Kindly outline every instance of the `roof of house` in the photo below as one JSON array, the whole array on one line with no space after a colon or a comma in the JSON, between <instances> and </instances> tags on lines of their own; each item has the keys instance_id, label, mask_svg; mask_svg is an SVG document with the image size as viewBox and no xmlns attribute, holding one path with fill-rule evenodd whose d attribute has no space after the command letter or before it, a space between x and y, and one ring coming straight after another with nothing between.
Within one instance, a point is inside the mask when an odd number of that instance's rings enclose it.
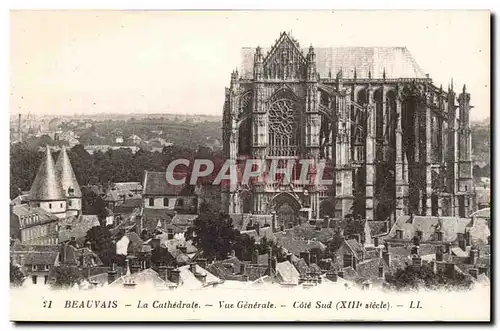
<instances>
[{"instance_id":1,"label":"roof of house","mask_svg":"<svg viewBox=\"0 0 500 331\"><path fill-rule=\"evenodd\" d=\"M276 264L276 272L278 276L279 276L282 282L289 284L298 284L299 279L300 275L299 273L293 264L288 261L284 261Z\"/></svg>"},{"instance_id":2,"label":"roof of house","mask_svg":"<svg viewBox=\"0 0 500 331\"><path fill-rule=\"evenodd\" d=\"M82 197L82 193L79 185L77 181L69 158L66 151L66 149L63 145L55 166L57 177L61 184L65 194L67 198L76 197Z\"/></svg>"},{"instance_id":3,"label":"roof of house","mask_svg":"<svg viewBox=\"0 0 500 331\"><path fill-rule=\"evenodd\" d=\"M270 225L271 223L271 215L254 215L252 214L230 213L229 216L232 221L232 224L235 229L241 231L245 231L250 223L251 219L253 225L257 223L262 227L267 224Z\"/></svg>"},{"instance_id":4,"label":"roof of house","mask_svg":"<svg viewBox=\"0 0 500 331\"><path fill-rule=\"evenodd\" d=\"M43 209L39 207L32 207L26 204L20 205L14 205L11 213L19 218L34 216L38 216L38 220L32 224L32 225L58 221L60 219L55 216L49 213ZM25 224L26 227L30 225Z\"/></svg>"},{"instance_id":5,"label":"roof of house","mask_svg":"<svg viewBox=\"0 0 500 331\"><path fill-rule=\"evenodd\" d=\"M58 241L63 242L67 241L71 239L71 237L80 238L85 238L87 231L96 226L100 225L97 215L81 215L79 216L71 216L64 219L59 222L60 228L58 235Z\"/></svg>"},{"instance_id":6,"label":"roof of house","mask_svg":"<svg viewBox=\"0 0 500 331\"><path fill-rule=\"evenodd\" d=\"M117 182L119 183L114 183L112 187L112 190L119 190L117 191L123 190L134 191L141 190L142 192L142 184L139 182Z\"/></svg>"},{"instance_id":7,"label":"roof of house","mask_svg":"<svg viewBox=\"0 0 500 331\"><path fill-rule=\"evenodd\" d=\"M491 212L490 208L484 208L482 209L477 211L472 214L471 213L471 217L484 218L490 218L491 216Z\"/></svg>"},{"instance_id":8,"label":"roof of house","mask_svg":"<svg viewBox=\"0 0 500 331\"><path fill-rule=\"evenodd\" d=\"M123 202L124 205L127 201L134 200L139 200L142 204L142 198L140 194L133 193L132 191L128 190L109 190L106 194L105 198L104 199L105 201L114 202Z\"/></svg>"},{"instance_id":9,"label":"roof of house","mask_svg":"<svg viewBox=\"0 0 500 331\"><path fill-rule=\"evenodd\" d=\"M343 74L343 79L353 79L355 69L357 79L368 78L370 74L373 79L382 79L385 71L385 77L389 79L398 78L426 78L425 74L416 62L406 47L333 47L321 48L313 48L316 55L316 63L317 71L323 79L328 77L331 71L333 78L341 69ZM243 78L250 79L253 77L253 68L255 48L245 47L241 51L242 57L242 61L239 69ZM296 42L297 47L302 53L304 57L308 52L308 48L300 48ZM262 48L262 53L264 56L264 64L266 56L271 49L267 48Z\"/></svg>"},{"instance_id":10,"label":"roof of house","mask_svg":"<svg viewBox=\"0 0 500 331\"><path fill-rule=\"evenodd\" d=\"M50 201L65 200L65 195L61 184L56 173L55 165L49 148L47 145L45 158L42 161L34 181L33 181L30 192L30 199L36 201Z\"/></svg>"},{"instance_id":11,"label":"roof of house","mask_svg":"<svg viewBox=\"0 0 500 331\"><path fill-rule=\"evenodd\" d=\"M366 252L362 244L355 239L348 239L350 240L345 240L345 244L350 248L353 253L353 254L358 260L362 260L366 253Z\"/></svg>"},{"instance_id":12,"label":"roof of house","mask_svg":"<svg viewBox=\"0 0 500 331\"><path fill-rule=\"evenodd\" d=\"M166 176L166 172L157 172L145 171L144 180L143 191L143 195L162 196L179 196L181 195L188 196L193 194L194 188L193 186L182 184L178 185L168 182ZM182 179L186 177L186 184L188 180L186 173L172 173L173 179Z\"/></svg>"},{"instance_id":13,"label":"roof of house","mask_svg":"<svg viewBox=\"0 0 500 331\"><path fill-rule=\"evenodd\" d=\"M176 212L170 209L158 209L142 208L142 227L149 230L153 230L157 229L160 222L161 228L164 228L165 224L171 224L171 219L175 216Z\"/></svg>"},{"instance_id":14,"label":"roof of house","mask_svg":"<svg viewBox=\"0 0 500 331\"><path fill-rule=\"evenodd\" d=\"M134 273L128 275L124 275L116 279L110 286L121 286L125 283L132 282L138 285L163 286L175 286L175 284L169 281L167 282L158 275L158 273L151 269L147 269Z\"/></svg>"},{"instance_id":15,"label":"roof of house","mask_svg":"<svg viewBox=\"0 0 500 331\"><path fill-rule=\"evenodd\" d=\"M53 265L56 263L59 252L40 252L34 251L36 252L31 252L25 255L24 258L24 265Z\"/></svg>"},{"instance_id":16,"label":"roof of house","mask_svg":"<svg viewBox=\"0 0 500 331\"><path fill-rule=\"evenodd\" d=\"M180 280L183 287L190 288L197 288L205 286L200 280L199 281L191 271L191 265L186 265L178 268L180 272ZM195 269L195 272L202 275L206 275L205 284L211 284L220 282L220 278L217 277L205 269L198 265L194 265Z\"/></svg>"},{"instance_id":17,"label":"roof of house","mask_svg":"<svg viewBox=\"0 0 500 331\"><path fill-rule=\"evenodd\" d=\"M418 230L422 232L422 237L421 241L433 241L437 240L437 236L436 232L439 230L443 232L442 241L448 242L455 241L458 233L464 233L467 227L472 227L472 222L470 218L446 217L422 216L416 216L402 215L397 220L385 239L395 239L397 230L401 230L403 235L402 240L412 240Z\"/></svg>"}]
</instances>

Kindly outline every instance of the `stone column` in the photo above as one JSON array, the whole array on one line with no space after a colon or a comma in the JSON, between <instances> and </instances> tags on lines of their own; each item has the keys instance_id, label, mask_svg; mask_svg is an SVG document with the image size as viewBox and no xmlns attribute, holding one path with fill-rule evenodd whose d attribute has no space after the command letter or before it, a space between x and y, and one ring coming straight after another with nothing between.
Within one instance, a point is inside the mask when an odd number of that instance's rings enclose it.
<instances>
[{"instance_id":1,"label":"stone column","mask_svg":"<svg viewBox=\"0 0 500 331\"><path fill-rule=\"evenodd\" d=\"M403 143L402 108L402 102L400 93L401 91L398 86L398 94L396 100L396 116L397 120L396 127L396 158L395 162L396 182L396 220L399 216L404 215L406 208L405 203L407 203L408 193L407 162L404 162L405 158L403 148Z\"/></svg>"},{"instance_id":2,"label":"stone column","mask_svg":"<svg viewBox=\"0 0 500 331\"><path fill-rule=\"evenodd\" d=\"M374 189L376 144L375 140L376 134L376 110L373 98L373 90L371 86L368 86L367 90L368 104L367 128L366 143L366 159L365 157L366 166L366 220L373 220L374 214Z\"/></svg>"},{"instance_id":3,"label":"stone column","mask_svg":"<svg viewBox=\"0 0 500 331\"><path fill-rule=\"evenodd\" d=\"M431 108L429 96L426 92L425 117L425 145L425 163L421 163L425 166L425 186L426 202L425 215L432 215L432 199L431 199L433 191L432 188L432 172L431 168L432 162L432 133Z\"/></svg>"}]
</instances>

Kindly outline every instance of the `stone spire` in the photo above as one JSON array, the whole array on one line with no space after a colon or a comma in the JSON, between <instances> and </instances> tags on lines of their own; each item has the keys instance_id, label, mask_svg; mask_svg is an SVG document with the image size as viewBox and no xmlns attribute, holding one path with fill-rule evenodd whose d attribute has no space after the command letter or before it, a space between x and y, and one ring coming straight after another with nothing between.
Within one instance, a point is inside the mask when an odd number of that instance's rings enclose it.
<instances>
[{"instance_id":1,"label":"stone spire","mask_svg":"<svg viewBox=\"0 0 500 331\"><path fill-rule=\"evenodd\" d=\"M59 180L58 180L55 168L54 161L51 155L49 147L47 145L46 150L46 155L44 160L42 160L40 167L33 183L30 192L30 200L35 201L50 201L65 200L65 198L63 190Z\"/></svg>"},{"instance_id":2,"label":"stone spire","mask_svg":"<svg viewBox=\"0 0 500 331\"><path fill-rule=\"evenodd\" d=\"M69 158L66 151L66 148L63 146L55 166L57 177L62 186L66 197L69 198L75 197L79 198L83 196L82 195L79 185L77 181Z\"/></svg>"}]
</instances>

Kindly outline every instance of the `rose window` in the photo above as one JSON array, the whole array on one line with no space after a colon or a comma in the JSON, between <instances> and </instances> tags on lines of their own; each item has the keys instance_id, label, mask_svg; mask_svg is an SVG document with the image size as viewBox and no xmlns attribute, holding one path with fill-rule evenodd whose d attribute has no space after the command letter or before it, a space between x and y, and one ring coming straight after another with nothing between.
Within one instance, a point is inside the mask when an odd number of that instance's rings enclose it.
<instances>
[{"instance_id":1,"label":"rose window","mask_svg":"<svg viewBox=\"0 0 500 331\"><path fill-rule=\"evenodd\" d=\"M294 108L294 102L291 100L285 99L281 99L272 103L269 112L269 131L270 145L277 148L272 148L271 152L276 155L291 155L295 153L296 149L297 128L296 112Z\"/></svg>"}]
</instances>

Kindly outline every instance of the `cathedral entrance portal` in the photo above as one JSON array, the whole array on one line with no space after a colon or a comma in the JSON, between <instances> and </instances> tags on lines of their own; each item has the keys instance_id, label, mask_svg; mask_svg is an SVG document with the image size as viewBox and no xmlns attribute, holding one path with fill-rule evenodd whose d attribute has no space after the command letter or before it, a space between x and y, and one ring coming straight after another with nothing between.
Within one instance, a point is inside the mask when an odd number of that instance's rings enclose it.
<instances>
[{"instance_id":1,"label":"cathedral entrance portal","mask_svg":"<svg viewBox=\"0 0 500 331\"><path fill-rule=\"evenodd\" d=\"M276 212L277 227L281 228L282 225L285 228L291 228L299 223L299 213L301 206L297 199L291 195L287 193L282 193L273 198L269 210Z\"/></svg>"}]
</instances>

